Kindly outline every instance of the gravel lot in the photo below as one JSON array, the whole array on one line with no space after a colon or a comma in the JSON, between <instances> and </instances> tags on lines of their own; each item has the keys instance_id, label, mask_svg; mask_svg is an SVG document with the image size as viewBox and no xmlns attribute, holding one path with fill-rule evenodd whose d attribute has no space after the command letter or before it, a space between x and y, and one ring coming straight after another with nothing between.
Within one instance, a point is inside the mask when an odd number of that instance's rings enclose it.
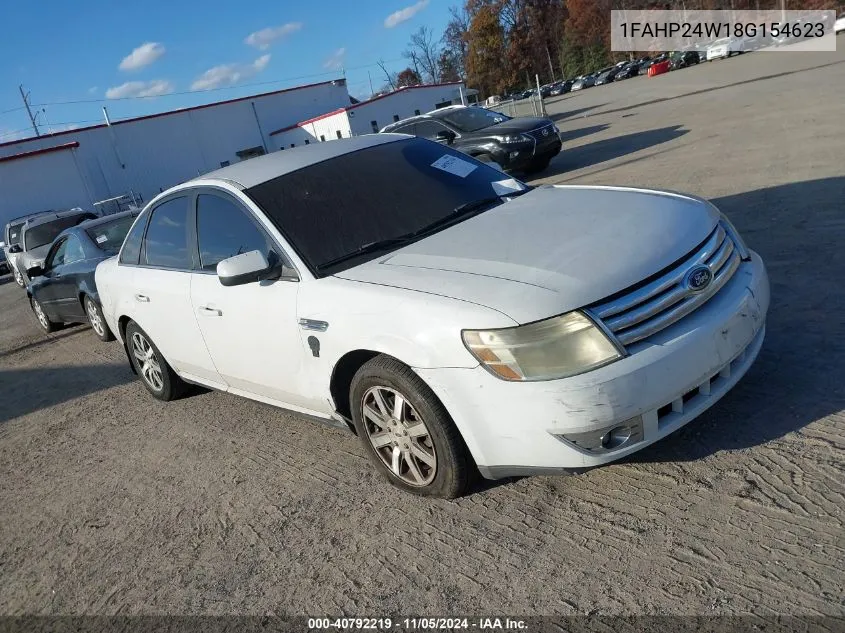
<instances>
[{"instance_id":1,"label":"gravel lot","mask_svg":"<svg viewBox=\"0 0 845 633\"><path fill-rule=\"evenodd\" d=\"M565 149L540 181L638 185L689 191L712 199L728 213L769 266L773 298L767 341L755 366L729 395L700 419L627 461L576 476L496 482L456 502L422 500L400 493L378 478L355 437L278 410L225 394L204 392L168 405L152 400L132 375L118 345L98 343L87 328L73 327L46 337L38 330L20 289L8 282L0 290L0 614L440 614L470 613L551 614L845 614L845 482L845 353L845 293L845 214L845 54L840 53L750 54L652 78L637 78L550 101L549 110L564 132Z\"/></svg>"}]
</instances>

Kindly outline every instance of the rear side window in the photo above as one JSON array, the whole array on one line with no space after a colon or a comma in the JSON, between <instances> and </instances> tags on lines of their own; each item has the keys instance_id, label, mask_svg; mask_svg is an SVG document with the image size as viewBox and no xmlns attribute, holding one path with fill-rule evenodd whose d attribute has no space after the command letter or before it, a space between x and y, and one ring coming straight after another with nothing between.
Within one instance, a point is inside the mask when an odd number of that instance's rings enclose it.
<instances>
[{"instance_id":1,"label":"rear side window","mask_svg":"<svg viewBox=\"0 0 845 633\"><path fill-rule=\"evenodd\" d=\"M17 223L9 226L8 230L7 241L7 245L11 246L16 244L20 244L21 238L21 230L23 226L23 223Z\"/></svg>"},{"instance_id":2,"label":"rear side window","mask_svg":"<svg viewBox=\"0 0 845 633\"><path fill-rule=\"evenodd\" d=\"M86 232L94 244L101 250L111 253L117 252L126 237L127 233L134 222L135 216L130 215L86 229Z\"/></svg>"},{"instance_id":3,"label":"rear side window","mask_svg":"<svg viewBox=\"0 0 845 633\"><path fill-rule=\"evenodd\" d=\"M180 197L166 201L153 209L145 237L141 261L146 265L156 267L178 269L193 269L193 260L188 243L188 197Z\"/></svg>"},{"instance_id":4,"label":"rear side window","mask_svg":"<svg viewBox=\"0 0 845 633\"><path fill-rule=\"evenodd\" d=\"M122 264L139 265L139 260L142 241L148 218L148 213L142 213L138 220L126 236L120 253L119 262Z\"/></svg>"},{"instance_id":5,"label":"rear side window","mask_svg":"<svg viewBox=\"0 0 845 633\"><path fill-rule=\"evenodd\" d=\"M268 237L236 202L230 199L215 195L202 194L197 197L197 232L201 266L203 270L214 271L218 262L230 257L255 250L259 251L270 259L269 254L273 247Z\"/></svg>"}]
</instances>

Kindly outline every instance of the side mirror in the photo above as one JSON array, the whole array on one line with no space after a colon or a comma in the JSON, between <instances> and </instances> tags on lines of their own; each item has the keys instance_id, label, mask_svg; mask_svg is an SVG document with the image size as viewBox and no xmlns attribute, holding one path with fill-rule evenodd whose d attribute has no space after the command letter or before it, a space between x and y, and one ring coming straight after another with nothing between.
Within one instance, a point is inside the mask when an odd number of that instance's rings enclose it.
<instances>
[{"instance_id":1,"label":"side mirror","mask_svg":"<svg viewBox=\"0 0 845 633\"><path fill-rule=\"evenodd\" d=\"M266 256L258 250L254 250L222 260L217 265L217 274L221 284L225 286L233 286L251 283L259 281L279 278L284 270L281 262L269 262Z\"/></svg>"},{"instance_id":2,"label":"side mirror","mask_svg":"<svg viewBox=\"0 0 845 633\"><path fill-rule=\"evenodd\" d=\"M22 252L22 248L19 244L15 244L10 247L9 248L8 252L11 254L15 254L20 253Z\"/></svg>"},{"instance_id":3,"label":"side mirror","mask_svg":"<svg viewBox=\"0 0 845 633\"><path fill-rule=\"evenodd\" d=\"M448 144L452 143L456 137L456 134L450 130L442 130L437 132L436 139L438 141L444 141Z\"/></svg>"},{"instance_id":4,"label":"side mirror","mask_svg":"<svg viewBox=\"0 0 845 633\"><path fill-rule=\"evenodd\" d=\"M27 269L27 276L31 279L42 276L46 273L42 266L34 266Z\"/></svg>"},{"instance_id":5,"label":"side mirror","mask_svg":"<svg viewBox=\"0 0 845 633\"><path fill-rule=\"evenodd\" d=\"M0 241L0 248L4 248L5 247L5 243L4 241Z\"/></svg>"}]
</instances>

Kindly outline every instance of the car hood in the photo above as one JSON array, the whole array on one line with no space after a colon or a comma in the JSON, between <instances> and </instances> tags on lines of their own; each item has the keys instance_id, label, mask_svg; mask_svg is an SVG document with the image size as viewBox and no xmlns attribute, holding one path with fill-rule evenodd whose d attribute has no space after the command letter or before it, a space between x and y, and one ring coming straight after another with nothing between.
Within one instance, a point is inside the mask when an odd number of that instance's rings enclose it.
<instances>
[{"instance_id":1,"label":"car hood","mask_svg":"<svg viewBox=\"0 0 845 633\"><path fill-rule=\"evenodd\" d=\"M24 263L26 268L31 267L36 262L43 262L51 247L51 243L49 243L19 254L20 260Z\"/></svg>"},{"instance_id":2,"label":"car hood","mask_svg":"<svg viewBox=\"0 0 845 633\"><path fill-rule=\"evenodd\" d=\"M387 255L337 274L339 278L403 288L480 304L506 314L518 323L526 323L587 306L637 283L681 259L707 238L720 219L717 209L705 200L676 193L615 187L543 186L497 207Z\"/></svg>"}]
</instances>

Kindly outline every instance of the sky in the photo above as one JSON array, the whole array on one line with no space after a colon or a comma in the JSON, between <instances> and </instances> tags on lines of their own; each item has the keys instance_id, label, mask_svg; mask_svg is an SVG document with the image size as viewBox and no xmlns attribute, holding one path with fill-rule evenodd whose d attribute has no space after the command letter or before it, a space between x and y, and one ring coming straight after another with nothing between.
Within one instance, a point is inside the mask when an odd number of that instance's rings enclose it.
<instances>
[{"instance_id":1,"label":"sky","mask_svg":"<svg viewBox=\"0 0 845 633\"><path fill-rule=\"evenodd\" d=\"M18 87L21 83L28 95L42 133L102 123L104 104L112 120L142 115L343 77L345 72L351 96L366 98L370 94L368 70L376 91L386 80L376 62L384 60L389 71L400 71L408 65L401 55L412 33L424 24L440 35L449 18L450 0L250 0L243 2L212 0L147 0L140 2L41 0L37 3L3 3L0 49L0 143L33 135Z\"/></svg>"}]
</instances>

